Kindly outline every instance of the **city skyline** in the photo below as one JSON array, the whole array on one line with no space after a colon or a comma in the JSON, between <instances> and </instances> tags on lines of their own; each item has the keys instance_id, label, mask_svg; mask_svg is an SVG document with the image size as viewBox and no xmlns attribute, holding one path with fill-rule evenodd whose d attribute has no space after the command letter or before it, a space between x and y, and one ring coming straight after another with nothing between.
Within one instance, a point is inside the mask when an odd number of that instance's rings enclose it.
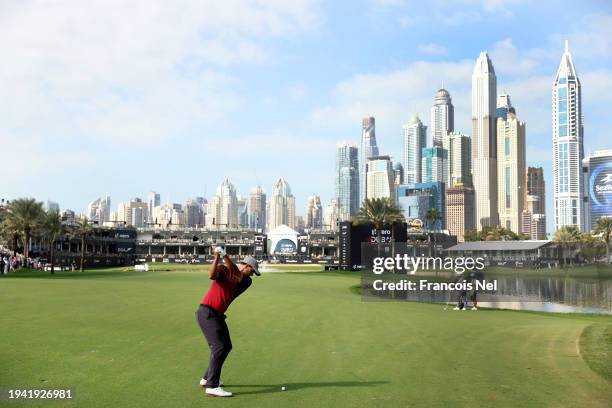
<instances>
[{"instance_id":1,"label":"city skyline","mask_svg":"<svg viewBox=\"0 0 612 408\"><path fill-rule=\"evenodd\" d=\"M164 39L156 28L147 25L151 12L127 11L123 18L104 10L75 7L50 15L44 7L32 11L28 5L16 6L5 17L4 38L21 39L29 55L21 59L22 51L9 46L2 84L9 94L19 97L6 103L0 127L0 140L13 150L4 160L3 196L10 199L26 195L59 202L62 207L85 213L87 204L107 191L117 204L137 195L145 199L149 189L160 192L165 201L182 202L197 195L209 198L221 179L230 177L245 197L253 186L262 185L268 193L275 179L282 176L290 181L298 209L304 209L314 180L331 180L316 191L325 207L334 194L333 170L334 146L339 139L359 143L361 118L370 114L377 119L376 137L381 154L391 154L395 163L401 152L401 127L414 112L427 119L432 97L442 81L451 94L455 108L455 130L471 135L469 95L471 68L480 50L489 50L498 78L498 89L507 89L529 128L527 138L527 165L544 167L546 180L552 186L550 87L566 37L569 41L582 84L585 122L585 153L610 148L606 141L609 120L605 115L612 93L611 9L606 3L575 4L570 11L560 3L555 25L541 23L548 12L543 5L517 5L507 2L440 5L436 15L398 1L314 7L311 3L278 6L249 21L250 28L261 32L239 52L222 43L213 63L211 55L201 55L202 43L186 41L188 33L203 24L196 13L185 22L174 41L181 46L176 53L156 53L159 44L168 48L168 41L150 41L137 36L133 42L125 42L127 26L142 29L153 39ZM65 37L57 27L71 17L98 16L102 29L118 28L109 46L88 35ZM353 29L343 14L349 8L370 24L365 32ZM219 24L228 28L244 26L248 9L233 18L223 14ZM196 105L199 94L185 89L200 89L214 97ZM546 201L549 227L552 219L552 187ZM229 149L236 165L228 165L222 149ZM64 43L73 46L72 59L62 53ZM26 157L33 159L24 172L18 163ZM294 24L290 27L271 17L281 15ZM87 28L85 23L74 26L77 34ZM18 33L25 28L32 35L26 39ZM522 31L509 30L520 20ZM163 7L153 2L150 8L158 12ZM114 50L126 58L113 60ZM330 47L321 50L322 38ZM74 195L74 186L79 184L79 196ZM478 28L465 29L468 21ZM436 34L437 24L446 28ZM95 60L97 70L87 63ZM293 73L297 61L302 67Z\"/></svg>"}]
</instances>

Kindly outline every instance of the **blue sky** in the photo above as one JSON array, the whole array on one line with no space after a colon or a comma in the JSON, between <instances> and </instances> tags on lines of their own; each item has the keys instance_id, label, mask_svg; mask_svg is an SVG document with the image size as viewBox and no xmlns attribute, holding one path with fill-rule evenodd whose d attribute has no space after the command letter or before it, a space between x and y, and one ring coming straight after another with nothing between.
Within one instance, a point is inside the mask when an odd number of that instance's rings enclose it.
<instances>
[{"instance_id":1,"label":"blue sky","mask_svg":"<svg viewBox=\"0 0 612 408\"><path fill-rule=\"evenodd\" d=\"M541 2L490 0L427 1L380 0L323 2L311 1L221 1L133 2L109 1L77 2L3 2L0 6L0 48L4 52L0 71L0 161L1 171L0 198L30 196L58 201L62 207L84 212L88 202L109 191L114 204L153 190L162 193L162 201L179 202L203 193L210 197L223 177L230 177L242 195L260 183L268 193L277 177L286 177L296 197L298 214L303 214L308 194L318 193L325 204L333 195L334 148L339 140L359 142L361 117L372 114L377 118L377 137L381 153L401 158L401 126L416 112L429 125L429 107L442 80L451 94L456 112L456 129L470 134L470 81L474 62L481 50L489 51L497 74L499 92L507 89L520 119L527 123L528 165L545 167L549 226L552 219L552 200L550 90L567 37L583 87L586 152L612 147L610 135L612 92L612 5L607 1Z\"/></svg>"}]
</instances>

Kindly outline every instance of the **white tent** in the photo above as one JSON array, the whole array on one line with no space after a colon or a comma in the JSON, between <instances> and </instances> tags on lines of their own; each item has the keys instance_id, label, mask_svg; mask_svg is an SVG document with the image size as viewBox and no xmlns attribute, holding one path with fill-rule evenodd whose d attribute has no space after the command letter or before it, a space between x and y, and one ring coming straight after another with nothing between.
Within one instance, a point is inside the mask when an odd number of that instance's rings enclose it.
<instances>
[{"instance_id":1,"label":"white tent","mask_svg":"<svg viewBox=\"0 0 612 408\"><path fill-rule=\"evenodd\" d=\"M279 226L271 230L267 233L268 245L268 252L270 255L281 254L289 255L297 252L298 240L297 242L298 232L285 225L279 225Z\"/></svg>"}]
</instances>

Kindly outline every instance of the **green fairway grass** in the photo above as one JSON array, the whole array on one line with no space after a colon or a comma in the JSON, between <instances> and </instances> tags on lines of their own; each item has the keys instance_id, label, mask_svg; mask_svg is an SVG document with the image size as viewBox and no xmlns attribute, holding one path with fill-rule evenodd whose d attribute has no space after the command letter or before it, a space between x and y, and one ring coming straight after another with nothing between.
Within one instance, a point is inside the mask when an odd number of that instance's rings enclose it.
<instances>
[{"instance_id":1,"label":"green fairway grass","mask_svg":"<svg viewBox=\"0 0 612 408\"><path fill-rule=\"evenodd\" d=\"M441 305L406 302L363 302L355 288L361 275L345 272L268 273L254 279L254 285L231 306L226 315L234 346L223 370L222 380L236 396L230 399L207 398L197 384L207 364L210 352L195 319L195 312L209 284L204 267L155 265L155 271L137 273L128 268L59 273L22 272L0 278L0 387L37 388L74 387L76 398L73 403L43 402L13 403L8 406L41 407L67 406L90 407L262 407L610 407L612 402L610 316L531 313L495 310L461 311L444 310ZM282 267L292 272L301 267Z\"/></svg>"}]
</instances>

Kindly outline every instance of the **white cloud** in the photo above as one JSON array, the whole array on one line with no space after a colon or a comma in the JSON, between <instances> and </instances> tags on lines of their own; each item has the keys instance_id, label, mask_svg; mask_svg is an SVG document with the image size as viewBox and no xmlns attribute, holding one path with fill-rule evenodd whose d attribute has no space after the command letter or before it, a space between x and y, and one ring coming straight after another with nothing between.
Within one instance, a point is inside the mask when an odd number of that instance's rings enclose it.
<instances>
[{"instance_id":1,"label":"white cloud","mask_svg":"<svg viewBox=\"0 0 612 408\"><path fill-rule=\"evenodd\" d=\"M446 14L441 14L435 17L435 21L441 24L452 26L457 26L464 25L475 22L481 19L481 14L476 11L457 11L453 12L450 12Z\"/></svg>"},{"instance_id":2,"label":"white cloud","mask_svg":"<svg viewBox=\"0 0 612 408\"><path fill-rule=\"evenodd\" d=\"M373 6L378 7L395 7L407 5L405 0L370 0L370 2Z\"/></svg>"},{"instance_id":3,"label":"white cloud","mask_svg":"<svg viewBox=\"0 0 612 408\"><path fill-rule=\"evenodd\" d=\"M274 50L266 46L266 38L310 30L319 23L316 6L312 1L188 1L178 2L146 1L139 2L105 1L73 2L26 2L5 6L0 16L0 44L4 57L0 70L0 88L5 96L0 103L0 140L9 141L19 138L47 137L66 142L82 142L84 138L94 143L147 144L178 137L200 121L222 121L227 114L241 106L242 99L235 89L239 79L220 72L228 64L265 63L274 58Z\"/></svg>"},{"instance_id":4,"label":"white cloud","mask_svg":"<svg viewBox=\"0 0 612 408\"><path fill-rule=\"evenodd\" d=\"M589 14L578 19L574 28L570 32L552 35L552 43L556 48L562 52L565 39L569 40L570 46L570 50L574 55L595 60L608 59L612 58L612 14Z\"/></svg>"},{"instance_id":5,"label":"white cloud","mask_svg":"<svg viewBox=\"0 0 612 408\"><path fill-rule=\"evenodd\" d=\"M306 85L302 83L298 83L290 86L287 88L286 92L289 99L295 102L300 101L304 99L308 92L308 89Z\"/></svg>"},{"instance_id":6,"label":"white cloud","mask_svg":"<svg viewBox=\"0 0 612 408\"><path fill-rule=\"evenodd\" d=\"M406 15L404 16L397 17L397 21L401 27L405 28L410 27L412 27L420 23L421 21L422 20L417 17L411 16Z\"/></svg>"},{"instance_id":7,"label":"white cloud","mask_svg":"<svg viewBox=\"0 0 612 408\"><path fill-rule=\"evenodd\" d=\"M541 57L534 52L527 52L518 50L515 46L510 38L505 39L495 43L491 52L490 56L494 64L495 70L498 77L506 75L512 76L517 75L531 75L536 67L541 66Z\"/></svg>"},{"instance_id":8,"label":"white cloud","mask_svg":"<svg viewBox=\"0 0 612 408\"><path fill-rule=\"evenodd\" d=\"M447 48L439 44L433 43L429 43L427 44L422 44L417 47L418 51L423 54L434 55L446 55L448 52Z\"/></svg>"}]
</instances>

